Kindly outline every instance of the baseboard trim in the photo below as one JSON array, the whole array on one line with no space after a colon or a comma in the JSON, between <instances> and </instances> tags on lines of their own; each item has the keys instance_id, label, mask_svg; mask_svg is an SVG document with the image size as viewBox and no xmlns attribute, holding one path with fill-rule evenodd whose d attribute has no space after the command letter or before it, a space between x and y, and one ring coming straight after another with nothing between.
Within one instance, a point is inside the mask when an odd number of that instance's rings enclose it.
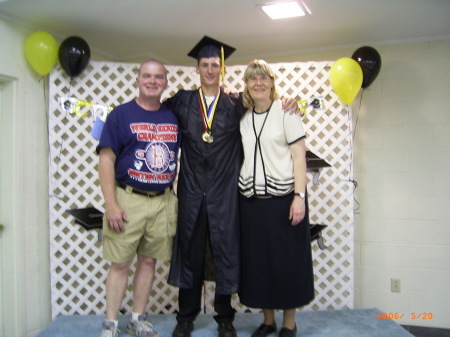
<instances>
[{"instance_id":1,"label":"baseboard trim","mask_svg":"<svg viewBox=\"0 0 450 337\"><path fill-rule=\"evenodd\" d=\"M426 327L407 325L401 325L403 328L415 336L434 337L450 337L450 329L440 328Z\"/></svg>"}]
</instances>

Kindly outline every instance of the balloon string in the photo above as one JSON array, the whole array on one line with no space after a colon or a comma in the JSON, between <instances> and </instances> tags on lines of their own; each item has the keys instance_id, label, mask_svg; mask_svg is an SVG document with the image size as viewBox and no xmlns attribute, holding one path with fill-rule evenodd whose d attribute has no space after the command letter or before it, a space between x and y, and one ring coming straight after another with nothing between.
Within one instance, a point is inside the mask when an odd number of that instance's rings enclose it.
<instances>
[{"instance_id":1,"label":"balloon string","mask_svg":"<svg viewBox=\"0 0 450 337\"><path fill-rule=\"evenodd\" d=\"M55 159L51 157L53 157L51 149L50 137L47 137L48 154L49 168L55 162L57 166L56 171L57 173L59 170L59 166L61 162L61 158L63 146L63 140L61 137L61 142L59 145L58 152ZM47 90L46 84L49 84L49 82L44 81L43 84L44 91L45 111L47 134L50 135L50 127L49 123L50 117L49 103L48 99ZM55 192L56 186L48 197L55 197L61 199ZM53 175L50 179L53 181L52 185L57 186L55 182L55 178ZM44 75L41 80L46 78ZM67 111L66 114L67 117Z\"/></svg>"},{"instance_id":2,"label":"balloon string","mask_svg":"<svg viewBox=\"0 0 450 337\"><path fill-rule=\"evenodd\" d=\"M72 81L73 80L71 77L69 84L68 97L71 97Z\"/></svg>"},{"instance_id":3,"label":"balloon string","mask_svg":"<svg viewBox=\"0 0 450 337\"><path fill-rule=\"evenodd\" d=\"M347 106L345 109L347 113L347 122L349 127L350 139L350 160L351 158L349 177L349 181L353 181L353 173L352 169L353 155L353 151L352 126L352 118L351 113L352 111L350 106Z\"/></svg>"},{"instance_id":4,"label":"balloon string","mask_svg":"<svg viewBox=\"0 0 450 337\"><path fill-rule=\"evenodd\" d=\"M354 209L355 214L359 214L358 211L360 208L360 204L354 195L357 187L358 187L358 184L353 175L353 147L354 139L358 122L360 110L361 110L362 98L363 93L364 89L361 91L360 98L360 102L358 110L356 116L355 126L353 132L353 136L352 134L352 130L350 130L350 156L351 160L350 167L350 171L349 175L350 177L349 181L353 184L354 188L353 193L353 199L356 205ZM351 129L352 123L352 119L350 115L350 111L352 111L350 107L349 106L347 111L348 115L348 118L350 127Z\"/></svg>"},{"instance_id":5,"label":"balloon string","mask_svg":"<svg viewBox=\"0 0 450 337\"><path fill-rule=\"evenodd\" d=\"M362 104L362 100L364 89L363 89L360 94L360 99L358 111L356 115L356 118L355 125L353 133L353 137L352 137L354 141L354 139L356 134L357 124L358 126L359 115L361 108Z\"/></svg>"}]
</instances>

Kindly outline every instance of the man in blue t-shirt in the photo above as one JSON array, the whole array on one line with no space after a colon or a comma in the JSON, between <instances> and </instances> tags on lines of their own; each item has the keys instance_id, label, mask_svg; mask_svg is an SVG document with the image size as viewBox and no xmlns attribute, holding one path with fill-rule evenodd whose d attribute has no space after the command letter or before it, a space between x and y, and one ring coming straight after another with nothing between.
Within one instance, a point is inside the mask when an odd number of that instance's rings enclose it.
<instances>
[{"instance_id":1,"label":"man in blue t-shirt","mask_svg":"<svg viewBox=\"0 0 450 337\"><path fill-rule=\"evenodd\" d=\"M103 254L105 259L112 261L106 282L106 316L101 337L108 336L117 337L119 332L118 327L118 314L128 283L128 271L137 253L137 264L133 282L133 311L127 327L128 333L142 337L158 337L157 333L146 319L145 313L155 274L156 260L169 260L172 252L172 240L176 230L177 210L177 199L172 190L172 185L177 173L177 161L180 142L179 126L176 116L161 101L161 97L167 86L167 72L163 64L154 60L149 60L141 65L137 79L139 93L137 98L114 109L107 118L97 149L99 156L99 179L105 203L105 213L103 221Z\"/></svg>"}]
</instances>

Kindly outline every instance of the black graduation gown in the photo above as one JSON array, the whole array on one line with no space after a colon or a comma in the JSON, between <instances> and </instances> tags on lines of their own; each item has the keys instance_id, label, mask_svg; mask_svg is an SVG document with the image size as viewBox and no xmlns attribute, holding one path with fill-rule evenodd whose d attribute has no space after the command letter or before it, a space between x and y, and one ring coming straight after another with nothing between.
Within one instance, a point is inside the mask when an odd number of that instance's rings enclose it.
<instances>
[{"instance_id":1,"label":"black graduation gown","mask_svg":"<svg viewBox=\"0 0 450 337\"><path fill-rule=\"evenodd\" d=\"M177 193L179 201L177 233L175 237L174 248L169 275L168 283L175 286L188 289L192 287L192 271L187 260L188 252L194 227L202 202L205 201L208 218L217 294L232 294L238 291L240 272L240 250L238 196L238 184L239 172L242 160L242 149L239 125L243 110L241 101L236 97L221 93L215 113L211 130L214 141L211 145L202 140L202 135L205 130L199 104L199 91L188 91L180 90L175 96L166 101L167 106L172 109L178 118L182 133L181 157L179 178L177 188Z\"/></svg>"}]
</instances>

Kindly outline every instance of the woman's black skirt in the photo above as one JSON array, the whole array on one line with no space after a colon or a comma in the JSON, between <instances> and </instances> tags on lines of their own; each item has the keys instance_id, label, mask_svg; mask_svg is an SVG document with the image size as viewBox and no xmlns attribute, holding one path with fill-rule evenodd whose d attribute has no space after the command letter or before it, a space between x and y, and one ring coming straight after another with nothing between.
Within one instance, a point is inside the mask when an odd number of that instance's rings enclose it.
<instances>
[{"instance_id":1,"label":"woman's black skirt","mask_svg":"<svg viewBox=\"0 0 450 337\"><path fill-rule=\"evenodd\" d=\"M303 221L295 227L290 224L289 215L290 206L293 199L293 193L286 196L266 198L267 199L240 197L241 254L241 286L239 294L241 303L249 307L268 309L290 309L302 306L310 302L314 297L314 281L310 235L308 207Z\"/></svg>"}]
</instances>

